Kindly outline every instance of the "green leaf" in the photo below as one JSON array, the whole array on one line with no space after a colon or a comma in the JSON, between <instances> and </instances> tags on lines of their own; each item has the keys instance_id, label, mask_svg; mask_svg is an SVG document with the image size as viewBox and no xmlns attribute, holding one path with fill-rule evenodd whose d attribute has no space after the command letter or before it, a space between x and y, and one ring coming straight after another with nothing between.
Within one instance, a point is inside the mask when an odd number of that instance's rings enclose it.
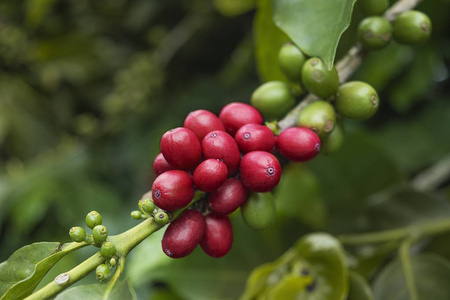
<instances>
[{"instance_id":1,"label":"green leaf","mask_svg":"<svg viewBox=\"0 0 450 300\"><path fill-rule=\"evenodd\" d=\"M450 278L450 262L440 256L429 254L423 254L410 257L419 300L426 300L430 299L437 300L446 300L450 299L450 286L448 282ZM400 261L397 259L390 263L383 269L375 280L373 285L374 297L375 300L410 300L403 269Z\"/></svg>"},{"instance_id":2,"label":"green leaf","mask_svg":"<svg viewBox=\"0 0 450 300\"><path fill-rule=\"evenodd\" d=\"M1 300L12 299L18 299L30 295L35 288L48 271L63 257L73 251L85 246L85 243L71 243L62 245L56 242L43 242L41 243L35 243L21 248L12 254L8 259L0 265L0 293L2 296Z\"/></svg>"},{"instance_id":3,"label":"green leaf","mask_svg":"<svg viewBox=\"0 0 450 300\"><path fill-rule=\"evenodd\" d=\"M277 284L268 292L267 299L270 300L284 299L285 300L293 300L297 299L297 295L303 290L311 283L310 278L306 277L297 276L290 274L287 275Z\"/></svg>"},{"instance_id":4,"label":"green leaf","mask_svg":"<svg viewBox=\"0 0 450 300\"><path fill-rule=\"evenodd\" d=\"M290 41L288 37L278 28L274 25L272 17L272 8L270 0L258 0L257 7L257 12L254 19L253 28L255 44L255 51L257 68L259 75L263 81L281 80L287 82L286 78L283 74L279 66L277 57L280 49L284 44Z\"/></svg>"},{"instance_id":5,"label":"green leaf","mask_svg":"<svg viewBox=\"0 0 450 300\"><path fill-rule=\"evenodd\" d=\"M338 43L342 34L350 24L353 7L355 0L273 0L274 20L276 25L283 30L300 49L309 56L313 56L320 57L331 71L332 68Z\"/></svg>"},{"instance_id":6,"label":"green leaf","mask_svg":"<svg viewBox=\"0 0 450 300\"><path fill-rule=\"evenodd\" d=\"M346 298L348 291L348 269L345 254L342 246L336 238L326 233L313 233L303 237L296 243L296 248L300 257L305 260L308 266L307 270L311 271L312 275L315 279L313 286L306 290L304 290L296 297L306 300L342 300Z\"/></svg>"},{"instance_id":7,"label":"green leaf","mask_svg":"<svg viewBox=\"0 0 450 300\"><path fill-rule=\"evenodd\" d=\"M133 288L130 284L128 279L127 279L115 284L115 287L111 290L110 294L106 297L105 296L108 286L108 282L104 283L100 283L88 285L83 285L74 287L60 293L54 300L83 300L87 299L92 300L132 300L137 299L136 294Z\"/></svg>"},{"instance_id":8,"label":"green leaf","mask_svg":"<svg viewBox=\"0 0 450 300\"><path fill-rule=\"evenodd\" d=\"M357 273L351 271L349 275L349 283L350 288L349 289L349 294L347 300L373 300L373 293L367 281L364 277Z\"/></svg>"},{"instance_id":9,"label":"green leaf","mask_svg":"<svg viewBox=\"0 0 450 300\"><path fill-rule=\"evenodd\" d=\"M280 214L299 219L314 229L319 229L324 228L327 214L326 207L321 193L321 188L320 183L315 174L306 169L302 164L289 164L283 172L282 180L274 192L277 209Z\"/></svg>"},{"instance_id":10,"label":"green leaf","mask_svg":"<svg viewBox=\"0 0 450 300\"><path fill-rule=\"evenodd\" d=\"M242 300L247 299L253 299L257 296L263 292L267 284L267 280L274 270L278 264L270 262L272 263L266 263L255 268L252 272L247 280L246 288L244 293L241 298Z\"/></svg>"}]
</instances>

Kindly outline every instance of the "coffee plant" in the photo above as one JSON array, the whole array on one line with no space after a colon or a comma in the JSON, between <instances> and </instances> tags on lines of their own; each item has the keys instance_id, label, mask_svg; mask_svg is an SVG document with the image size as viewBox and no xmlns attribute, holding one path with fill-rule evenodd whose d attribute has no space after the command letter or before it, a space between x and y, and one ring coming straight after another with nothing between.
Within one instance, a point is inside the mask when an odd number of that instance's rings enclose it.
<instances>
[{"instance_id":1,"label":"coffee plant","mask_svg":"<svg viewBox=\"0 0 450 300\"><path fill-rule=\"evenodd\" d=\"M0 113L0 153L6 162L4 169L11 179L0 181L0 224L3 261L0 265L0 299L134 299L138 298L161 299L319 299L329 300L412 299L450 299L450 205L448 200L450 171L448 128L450 105L437 87L429 98L443 98L434 104L416 102L428 97L431 81L442 82L447 78L448 51L437 58L433 37L444 31L448 1L390 0L225 0L180 2L172 1L113 1L98 3L35 0L22 5L11 1L0 4L0 60L2 71L0 85L4 90L4 106L14 113ZM227 27L248 32L248 19L253 21L252 37L245 33L229 60L229 44L204 37L214 33L226 37ZM192 82L210 63L217 73L217 61L226 56L229 63L219 75L225 86L219 87L207 74ZM253 52L261 82L248 82L246 76ZM17 118L37 109L48 123ZM240 89L239 97L224 99L231 87ZM151 162L142 162L140 154L151 148ZM24 162L40 154L32 172ZM57 130L65 133L59 142L49 136ZM37 142L41 139L55 147L51 152ZM19 242L23 235L31 234L31 245ZM139 173L142 188L131 190ZM119 206L118 196L129 198L135 199ZM132 35L123 38L120 32L126 27ZM108 179L112 182L107 188L98 183ZM24 101L25 109L21 110L15 101ZM134 145L143 140L148 139L142 148ZM182 14L184 19L170 30ZM196 58L191 64L184 56ZM179 100L169 99L180 92ZM36 242L39 238L56 242Z\"/></svg>"}]
</instances>

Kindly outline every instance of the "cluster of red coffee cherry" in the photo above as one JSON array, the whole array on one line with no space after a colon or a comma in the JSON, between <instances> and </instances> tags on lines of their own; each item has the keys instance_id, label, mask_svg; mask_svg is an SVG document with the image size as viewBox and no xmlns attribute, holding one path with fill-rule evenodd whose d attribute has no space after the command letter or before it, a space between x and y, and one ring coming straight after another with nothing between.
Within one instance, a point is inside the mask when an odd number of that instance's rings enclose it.
<instances>
[{"instance_id":1,"label":"cluster of red coffee cherry","mask_svg":"<svg viewBox=\"0 0 450 300\"><path fill-rule=\"evenodd\" d=\"M266 193L276 187L281 177L281 166L274 153L278 153L293 161L306 161L317 155L320 149L321 143L317 134L308 128L302 127L293 127L285 130L277 136L263 122L262 114L254 107L244 103L234 103L224 106L218 117L209 111L199 110L191 112L184 121L184 126L169 130L162 136L160 144L161 153L154 160L153 168L157 177L153 182L151 196L157 209L169 212L185 208L191 203L196 190L206 192L202 205L195 204L185 211L169 225L163 236L162 245L164 253L173 258L179 258L189 255L199 243L205 253L213 257L222 257L230 251L233 240L232 224L227 216L243 205L251 193Z\"/></svg>"}]
</instances>

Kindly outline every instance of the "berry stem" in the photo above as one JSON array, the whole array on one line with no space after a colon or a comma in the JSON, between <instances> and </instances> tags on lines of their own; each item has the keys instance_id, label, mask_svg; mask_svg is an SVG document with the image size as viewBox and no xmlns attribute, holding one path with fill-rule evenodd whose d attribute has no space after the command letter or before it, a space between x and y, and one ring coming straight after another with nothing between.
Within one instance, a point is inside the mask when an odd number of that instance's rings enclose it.
<instances>
[{"instance_id":1,"label":"berry stem","mask_svg":"<svg viewBox=\"0 0 450 300\"><path fill-rule=\"evenodd\" d=\"M350 76L355 72L362 62L362 47L358 44L349 49L346 55L336 63L336 69L338 72L341 84L347 81ZM300 103L289 112L287 114L283 119L278 122L278 127L280 128L280 132L288 128L296 126L298 117L301 111L310 103L320 99L309 93ZM394 20L398 14L412 9L419 4L423 0L399 0L386 11L383 17L390 21Z\"/></svg>"},{"instance_id":2,"label":"berry stem","mask_svg":"<svg viewBox=\"0 0 450 300\"><path fill-rule=\"evenodd\" d=\"M126 258L124 257L119 257L115 272L110 281L107 289L104 296L104 299L108 299L110 294L118 280L119 280L124 271Z\"/></svg>"},{"instance_id":3,"label":"berry stem","mask_svg":"<svg viewBox=\"0 0 450 300\"><path fill-rule=\"evenodd\" d=\"M399 250L399 255L405 277L409 295L411 300L419 300L412 266L410 253L411 247L414 241L413 239L406 239L402 244Z\"/></svg>"}]
</instances>

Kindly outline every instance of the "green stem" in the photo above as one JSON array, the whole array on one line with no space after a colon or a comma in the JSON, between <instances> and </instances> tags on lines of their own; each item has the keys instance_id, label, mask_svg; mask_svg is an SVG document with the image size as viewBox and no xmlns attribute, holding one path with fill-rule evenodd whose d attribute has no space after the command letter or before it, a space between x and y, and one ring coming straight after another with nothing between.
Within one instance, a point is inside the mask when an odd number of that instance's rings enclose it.
<instances>
[{"instance_id":1,"label":"green stem","mask_svg":"<svg viewBox=\"0 0 450 300\"><path fill-rule=\"evenodd\" d=\"M116 236L110 236L107 240L115 245L119 259L118 265L115 273L112 279L114 282L119 279L122 273L125 262L125 258L132 249L153 233L166 225L157 225L152 217L143 221L134 227ZM69 276L69 281L64 284L58 284L54 281L51 282L25 299L29 300L34 299L47 299L55 295L81 279L94 270L97 266L105 261L105 258L98 252L67 273ZM172 221L176 219L184 210L188 208L204 196L205 192L196 192L195 197L187 207L173 212ZM84 245L81 242L79 246Z\"/></svg>"},{"instance_id":2,"label":"green stem","mask_svg":"<svg viewBox=\"0 0 450 300\"><path fill-rule=\"evenodd\" d=\"M125 257L120 257L118 261L116 269L113 276L110 281L107 289L103 298L106 299L108 299L109 295L114 287L116 283L124 272L125 264Z\"/></svg>"},{"instance_id":3,"label":"green stem","mask_svg":"<svg viewBox=\"0 0 450 300\"><path fill-rule=\"evenodd\" d=\"M412 245L413 241L412 239L406 239L402 244L399 250L399 253L400 259L405 277L408 290L410 297L411 300L419 300L417 290L416 288L414 275L411 260L410 253L410 249Z\"/></svg>"},{"instance_id":4,"label":"green stem","mask_svg":"<svg viewBox=\"0 0 450 300\"><path fill-rule=\"evenodd\" d=\"M446 231L450 231L450 218L442 220L414 225L406 226L401 228L382 231L370 233L354 234L346 234L338 236L338 238L342 244L347 245L356 245L387 242L391 241L400 240L405 238L410 237L417 240L425 236L429 236L441 233Z\"/></svg>"}]
</instances>

